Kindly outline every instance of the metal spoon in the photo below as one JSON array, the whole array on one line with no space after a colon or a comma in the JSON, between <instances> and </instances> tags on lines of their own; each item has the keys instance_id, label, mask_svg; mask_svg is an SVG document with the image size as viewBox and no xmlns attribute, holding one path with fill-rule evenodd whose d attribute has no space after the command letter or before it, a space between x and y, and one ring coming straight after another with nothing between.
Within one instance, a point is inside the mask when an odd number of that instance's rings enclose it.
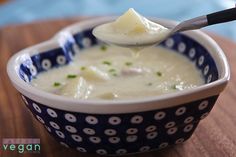
<instances>
[{"instance_id":1,"label":"metal spoon","mask_svg":"<svg viewBox=\"0 0 236 157\"><path fill-rule=\"evenodd\" d=\"M159 44L170 36L178 32L197 29L211 25L227 22L231 21L236 20L236 8L230 8L232 9L221 10L223 11L216 12L206 15L201 16L191 19L184 21L180 23L173 28L162 38L157 41L158 40L148 41L148 42L144 40L142 43L122 43L111 41L103 41L105 42L123 47L127 47L131 48L138 47L143 47L148 46L155 45ZM104 39L98 38L102 40Z\"/></svg>"}]
</instances>

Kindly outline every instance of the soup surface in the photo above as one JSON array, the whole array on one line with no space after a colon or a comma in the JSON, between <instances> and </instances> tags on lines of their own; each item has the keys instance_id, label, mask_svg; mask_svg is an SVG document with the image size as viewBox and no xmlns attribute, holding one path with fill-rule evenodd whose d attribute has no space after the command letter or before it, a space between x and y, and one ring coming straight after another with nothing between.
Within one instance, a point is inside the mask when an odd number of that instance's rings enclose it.
<instances>
[{"instance_id":1,"label":"soup surface","mask_svg":"<svg viewBox=\"0 0 236 157\"><path fill-rule=\"evenodd\" d=\"M204 84L203 78L199 70L196 69L195 65L182 55L162 47L151 47L144 49L136 57L130 49L112 46L104 46L96 46L83 50L75 55L74 61L67 65L57 68L50 69L49 71L38 74L36 78L31 81L31 84L37 88L54 94L81 99L105 99L109 100L116 99L121 99L138 98L158 95L189 89Z\"/></svg>"}]
</instances>

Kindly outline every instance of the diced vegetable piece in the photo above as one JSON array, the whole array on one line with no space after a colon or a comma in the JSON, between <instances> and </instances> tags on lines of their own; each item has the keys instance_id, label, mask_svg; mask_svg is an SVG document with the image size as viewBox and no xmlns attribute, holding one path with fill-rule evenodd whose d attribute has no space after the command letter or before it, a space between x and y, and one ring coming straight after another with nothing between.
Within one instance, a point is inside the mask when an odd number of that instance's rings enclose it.
<instances>
[{"instance_id":1,"label":"diced vegetable piece","mask_svg":"<svg viewBox=\"0 0 236 157\"><path fill-rule=\"evenodd\" d=\"M113 73L113 74L111 75L115 77L119 75L117 73Z\"/></svg>"},{"instance_id":2,"label":"diced vegetable piece","mask_svg":"<svg viewBox=\"0 0 236 157\"><path fill-rule=\"evenodd\" d=\"M67 77L68 79L72 79L77 77L77 75L73 74L68 74Z\"/></svg>"},{"instance_id":3,"label":"diced vegetable piece","mask_svg":"<svg viewBox=\"0 0 236 157\"><path fill-rule=\"evenodd\" d=\"M105 51L107 50L107 46L106 45L102 45L100 48L100 50Z\"/></svg>"},{"instance_id":4,"label":"diced vegetable piece","mask_svg":"<svg viewBox=\"0 0 236 157\"><path fill-rule=\"evenodd\" d=\"M102 63L106 65L111 65L112 63L108 61L103 61Z\"/></svg>"},{"instance_id":5,"label":"diced vegetable piece","mask_svg":"<svg viewBox=\"0 0 236 157\"><path fill-rule=\"evenodd\" d=\"M150 69L135 67L131 67L129 68L125 68L121 70L121 74L125 76L131 76L138 75L148 72L150 72Z\"/></svg>"},{"instance_id":6,"label":"diced vegetable piece","mask_svg":"<svg viewBox=\"0 0 236 157\"><path fill-rule=\"evenodd\" d=\"M130 62L126 62L125 64L126 66L130 66L134 63Z\"/></svg>"},{"instance_id":7,"label":"diced vegetable piece","mask_svg":"<svg viewBox=\"0 0 236 157\"><path fill-rule=\"evenodd\" d=\"M149 86L152 86L154 84L150 82L145 85Z\"/></svg>"},{"instance_id":8,"label":"diced vegetable piece","mask_svg":"<svg viewBox=\"0 0 236 157\"><path fill-rule=\"evenodd\" d=\"M88 96L90 92L88 92L92 89L91 88L84 78L82 77L78 77L74 79L73 79L66 84L61 88L59 92L61 96L62 95L67 96L75 98L86 99Z\"/></svg>"},{"instance_id":9,"label":"diced vegetable piece","mask_svg":"<svg viewBox=\"0 0 236 157\"><path fill-rule=\"evenodd\" d=\"M183 85L178 84L180 85L176 84L174 85L172 85L171 88L175 90L183 90Z\"/></svg>"},{"instance_id":10,"label":"diced vegetable piece","mask_svg":"<svg viewBox=\"0 0 236 157\"><path fill-rule=\"evenodd\" d=\"M143 33L147 31L145 26L146 26L144 22L143 23L143 18L137 14L134 10L135 9L129 9L128 11L123 14L125 15L120 16L113 24L112 26L114 27L116 31L123 31L125 33L135 34L139 33Z\"/></svg>"},{"instance_id":11,"label":"diced vegetable piece","mask_svg":"<svg viewBox=\"0 0 236 157\"><path fill-rule=\"evenodd\" d=\"M103 94L98 96L99 98L104 99L111 100L116 98L119 96L117 94L110 92L106 93Z\"/></svg>"},{"instance_id":12,"label":"diced vegetable piece","mask_svg":"<svg viewBox=\"0 0 236 157\"><path fill-rule=\"evenodd\" d=\"M105 72L101 70L94 66L90 66L87 68L85 69L87 70L81 71L81 75L87 80L92 81L105 81L110 79L109 75Z\"/></svg>"},{"instance_id":13,"label":"diced vegetable piece","mask_svg":"<svg viewBox=\"0 0 236 157\"><path fill-rule=\"evenodd\" d=\"M59 82L54 82L53 86L56 87L60 86L62 84Z\"/></svg>"},{"instance_id":14,"label":"diced vegetable piece","mask_svg":"<svg viewBox=\"0 0 236 157\"><path fill-rule=\"evenodd\" d=\"M116 70L114 69L109 69L109 72L112 73L116 72Z\"/></svg>"},{"instance_id":15,"label":"diced vegetable piece","mask_svg":"<svg viewBox=\"0 0 236 157\"><path fill-rule=\"evenodd\" d=\"M109 69L109 71L108 71L111 75L117 77L115 76L119 76L118 75L115 69Z\"/></svg>"},{"instance_id":16,"label":"diced vegetable piece","mask_svg":"<svg viewBox=\"0 0 236 157\"><path fill-rule=\"evenodd\" d=\"M84 66L83 65L80 69L81 71L86 70L86 67Z\"/></svg>"},{"instance_id":17,"label":"diced vegetable piece","mask_svg":"<svg viewBox=\"0 0 236 157\"><path fill-rule=\"evenodd\" d=\"M159 70L157 73L156 71L156 75L160 77L162 76L162 74Z\"/></svg>"}]
</instances>

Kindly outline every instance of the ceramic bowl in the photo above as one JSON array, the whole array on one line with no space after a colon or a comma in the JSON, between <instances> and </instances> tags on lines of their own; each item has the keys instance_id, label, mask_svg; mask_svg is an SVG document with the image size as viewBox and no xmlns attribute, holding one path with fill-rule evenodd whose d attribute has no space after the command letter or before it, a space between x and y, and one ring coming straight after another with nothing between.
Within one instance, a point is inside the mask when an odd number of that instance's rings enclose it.
<instances>
[{"instance_id":1,"label":"ceramic bowl","mask_svg":"<svg viewBox=\"0 0 236 157\"><path fill-rule=\"evenodd\" d=\"M205 84L196 88L164 95L126 100L107 101L79 100L51 94L37 89L30 85L30 81L40 73L55 68L65 65L73 61L73 56L82 50L101 43L92 35L92 29L97 25L112 20L112 16L107 18L99 18L77 23L62 30L51 39L47 41L23 50L17 53L9 60L7 68L8 74L11 81L15 88L21 93L23 101L35 117L56 140L64 146L76 149L81 152L86 152L106 155L118 155L142 152L161 149L171 145L178 144L183 142L190 138L200 121L208 115L213 107L219 95L225 87L229 79L229 67L225 55L218 45L209 37L205 34L199 31L191 31L175 34L160 44L162 46L171 49L187 58L195 64L197 69L200 70L205 80ZM160 19L156 19L161 24L168 27L174 26L176 22Z\"/></svg>"}]
</instances>

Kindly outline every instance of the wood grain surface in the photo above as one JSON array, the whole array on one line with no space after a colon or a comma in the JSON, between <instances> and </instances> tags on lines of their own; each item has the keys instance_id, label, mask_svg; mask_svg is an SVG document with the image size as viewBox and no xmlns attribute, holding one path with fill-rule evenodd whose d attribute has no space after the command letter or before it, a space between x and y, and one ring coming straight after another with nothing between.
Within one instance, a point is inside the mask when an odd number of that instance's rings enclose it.
<instances>
[{"instance_id":1,"label":"wood grain surface","mask_svg":"<svg viewBox=\"0 0 236 157\"><path fill-rule=\"evenodd\" d=\"M54 35L59 30L63 27L75 22L82 20L84 18L78 18L76 19L38 22L36 23L14 26L9 26L0 29L0 147L0 157L17 157L15 156L34 157L38 156L45 157L62 157L66 156L71 157L79 157L86 156L84 157L96 156L94 155L80 153L74 150L67 149L56 142L32 116L24 105L18 93L11 84L6 73L6 65L8 60L13 54L22 49L48 39ZM231 79L225 91L220 96L217 103L208 117L201 122L195 132L189 140L182 144L164 149L164 150L128 156L145 157L152 157L156 156L161 157L236 157L236 70L233 68L236 68L236 44L225 38L209 33L218 43L225 52L231 67ZM41 149L40 153L28 153L20 154L16 151L3 151L2 144L2 138L40 138L41 142Z\"/></svg>"}]
</instances>

